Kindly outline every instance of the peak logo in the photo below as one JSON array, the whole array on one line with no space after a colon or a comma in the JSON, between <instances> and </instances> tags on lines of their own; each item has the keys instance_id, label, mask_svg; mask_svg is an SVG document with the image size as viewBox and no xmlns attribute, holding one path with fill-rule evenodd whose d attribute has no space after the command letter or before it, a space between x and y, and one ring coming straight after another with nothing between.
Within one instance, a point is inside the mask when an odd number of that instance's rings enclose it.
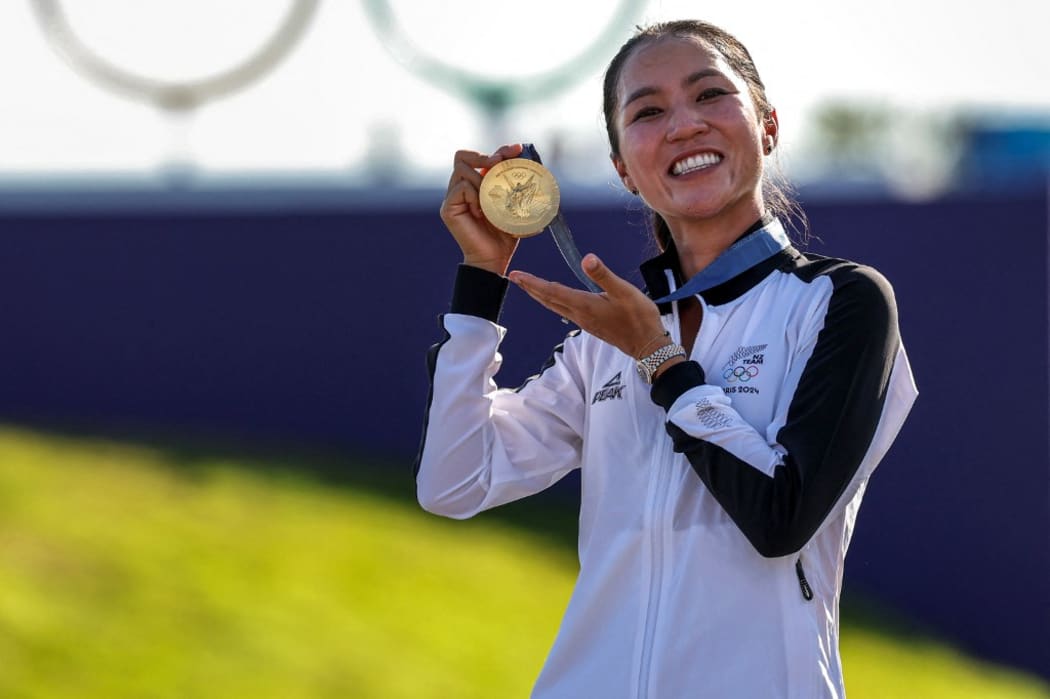
<instances>
[{"instance_id":1,"label":"peak logo","mask_svg":"<svg viewBox=\"0 0 1050 699\"><path fill-rule=\"evenodd\" d=\"M625 387L622 381L622 372L619 372L603 385L601 389L594 394L591 405L608 400L622 400Z\"/></svg>"}]
</instances>

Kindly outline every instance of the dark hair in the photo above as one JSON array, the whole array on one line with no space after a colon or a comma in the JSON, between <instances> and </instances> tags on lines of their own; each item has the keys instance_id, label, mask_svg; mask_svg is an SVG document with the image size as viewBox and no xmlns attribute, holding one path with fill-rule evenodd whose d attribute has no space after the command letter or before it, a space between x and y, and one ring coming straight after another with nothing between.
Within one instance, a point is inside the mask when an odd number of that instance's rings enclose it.
<instances>
[{"instance_id":1,"label":"dark hair","mask_svg":"<svg viewBox=\"0 0 1050 699\"><path fill-rule=\"evenodd\" d=\"M766 95L765 88L753 60L745 46L731 34L714 25L697 20L677 20L638 28L636 32L620 49L611 61L605 73L603 87L603 110L612 156L619 156L619 137L615 125L615 115L618 105L618 87L624 64L635 50L644 45L666 37L699 39L719 52L729 65L746 83L753 103L762 123L772 118L773 108ZM767 212L784 219L785 224L796 226L803 234L807 226L805 214L793 198L793 189L780 174L767 172L763 177L762 190ZM669 228L663 218L654 211L650 211L653 237L662 251L673 245Z\"/></svg>"}]
</instances>

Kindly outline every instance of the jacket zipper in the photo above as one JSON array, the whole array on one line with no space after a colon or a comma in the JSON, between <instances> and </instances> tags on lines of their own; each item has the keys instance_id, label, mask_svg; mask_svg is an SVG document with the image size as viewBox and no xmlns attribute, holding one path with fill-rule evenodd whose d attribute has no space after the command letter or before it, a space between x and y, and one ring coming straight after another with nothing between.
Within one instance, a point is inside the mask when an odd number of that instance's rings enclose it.
<instances>
[{"instance_id":1,"label":"jacket zipper","mask_svg":"<svg viewBox=\"0 0 1050 699\"><path fill-rule=\"evenodd\" d=\"M811 601L813 598L813 591L807 579L803 568L801 554L795 564L795 569L803 598L807 601Z\"/></svg>"},{"instance_id":2,"label":"jacket zipper","mask_svg":"<svg viewBox=\"0 0 1050 699\"><path fill-rule=\"evenodd\" d=\"M663 538L663 530L662 525L670 477L663 472L670 458L668 442L659 452L660 461L655 471L656 475L651 522L651 573L643 637L642 651L640 660L638 694L639 699L645 699L648 695L655 631L660 608L664 561Z\"/></svg>"},{"instance_id":3,"label":"jacket zipper","mask_svg":"<svg viewBox=\"0 0 1050 699\"><path fill-rule=\"evenodd\" d=\"M642 630L643 638L638 677L637 697L643 699L648 696L652 659L652 647L654 642L655 630L660 608L660 594L663 582L664 553L663 548L663 521L671 478L671 464L674 456L669 439L664 439L658 452L658 462L653 471L656 475L654 484L650 523L652 547L650 561L652 567L645 620L645 624ZM673 339L680 335L677 308L675 303L672 325L669 329Z\"/></svg>"}]
</instances>

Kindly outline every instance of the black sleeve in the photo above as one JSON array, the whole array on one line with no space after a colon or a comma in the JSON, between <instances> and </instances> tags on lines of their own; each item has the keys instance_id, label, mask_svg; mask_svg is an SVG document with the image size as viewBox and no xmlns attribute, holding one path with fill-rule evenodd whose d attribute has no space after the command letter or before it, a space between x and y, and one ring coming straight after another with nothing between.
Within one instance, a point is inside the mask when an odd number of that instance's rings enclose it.
<instances>
[{"instance_id":1,"label":"black sleeve","mask_svg":"<svg viewBox=\"0 0 1050 699\"><path fill-rule=\"evenodd\" d=\"M873 269L850 265L830 273L833 287L823 326L791 400L785 424L778 432L777 441L787 452L771 478L712 442L695 438L668 421L667 428L677 452L684 453L703 482L760 554L769 557L789 555L801 549L829 514L864 460L881 420L887 389L899 345L895 302L890 284ZM703 382L703 373L685 363L668 370L654 385L653 399L667 410L683 392Z\"/></svg>"},{"instance_id":2,"label":"black sleeve","mask_svg":"<svg viewBox=\"0 0 1050 699\"><path fill-rule=\"evenodd\" d=\"M483 318L498 323L510 280L505 277L470 265L460 264L457 269L450 308L450 312Z\"/></svg>"},{"instance_id":3,"label":"black sleeve","mask_svg":"<svg viewBox=\"0 0 1050 699\"><path fill-rule=\"evenodd\" d=\"M510 280L505 277L467 264L460 264L457 269L449 311L451 313L475 316L498 324ZM450 337L445 330L443 339L430 347L426 356L426 364L430 382L423 419L422 437L413 466L413 477L418 476L422 456L425 446L431 406L433 402L433 384L438 354Z\"/></svg>"}]
</instances>

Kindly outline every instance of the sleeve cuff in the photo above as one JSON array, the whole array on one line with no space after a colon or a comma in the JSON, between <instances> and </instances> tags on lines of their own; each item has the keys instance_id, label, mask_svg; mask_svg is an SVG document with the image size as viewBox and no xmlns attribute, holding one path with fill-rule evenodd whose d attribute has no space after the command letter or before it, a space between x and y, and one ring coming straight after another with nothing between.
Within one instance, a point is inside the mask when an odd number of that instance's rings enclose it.
<instances>
[{"instance_id":1,"label":"sleeve cuff","mask_svg":"<svg viewBox=\"0 0 1050 699\"><path fill-rule=\"evenodd\" d=\"M668 411L681 395L691 388L705 384L706 378L702 367L696 361L685 361L677 364L663 371L653 384L651 391L651 400Z\"/></svg>"},{"instance_id":2,"label":"sleeve cuff","mask_svg":"<svg viewBox=\"0 0 1050 699\"><path fill-rule=\"evenodd\" d=\"M450 311L452 313L475 316L498 323L509 282L506 277L466 264L460 264L456 275Z\"/></svg>"}]
</instances>

